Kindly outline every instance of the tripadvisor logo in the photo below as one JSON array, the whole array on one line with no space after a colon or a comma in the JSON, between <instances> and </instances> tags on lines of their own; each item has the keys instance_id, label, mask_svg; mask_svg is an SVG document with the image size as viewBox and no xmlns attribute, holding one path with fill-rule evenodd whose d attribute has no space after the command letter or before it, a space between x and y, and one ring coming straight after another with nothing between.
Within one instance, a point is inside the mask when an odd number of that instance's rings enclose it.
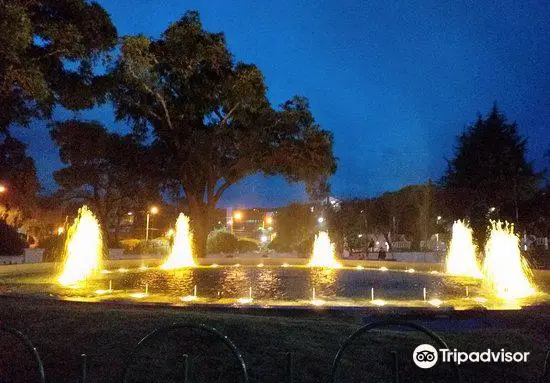
<instances>
[{"instance_id":1,"label":"tripadvisor logo","mask_svg":"<svg viewBox=\"0 0 550 383\"><path fill-rule=\"evenodd\" d=\"M455 362L458 366L462 363L482 363L499 362L508 363L513 362L518 363L523 362L527 362L530 352L513 352L502 349L498 351L487 350L482 352L462 352L455 349L451 350L447 349L437 349L431 345L427 344L420 344L413 352L413 360L416 365L421 368L426 369L433 367L441 357L441 362Z\"/></svg>"}]
</instances>

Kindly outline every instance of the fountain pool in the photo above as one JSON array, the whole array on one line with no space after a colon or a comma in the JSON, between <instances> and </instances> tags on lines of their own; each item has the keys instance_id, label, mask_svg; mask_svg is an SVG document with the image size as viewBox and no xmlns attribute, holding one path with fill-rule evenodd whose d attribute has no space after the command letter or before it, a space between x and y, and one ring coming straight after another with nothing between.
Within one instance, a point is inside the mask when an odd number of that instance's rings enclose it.
<instances>
[{"instance_id":1,"label":"fountain pool","mask_svg":"<svg viewBox=\"0 0 550 383\"><path fill-rule=\"evenodd\" d=\"M219 265L167 270L160 267L133 267L108 269L77 285L65 286L56 283L55 275L51 273L3 277L0 281L0 294L28 294L64 300L89 301L109 301L131 303L143 302L176 305L209 305L277 307L292 306L333 307L403 307L465 309L477 308L500 309L514 309L546 302L549 296L543 292L550 283L545 283L546 277L536 278L542 291L524 299L504 300L490 295L479 279L450 276L440 272L381 269L365 266L361 268L344 266L338 269L320 268L292 265L266 265L262 267L255 265Z\"/></svg>"}]
</instances>

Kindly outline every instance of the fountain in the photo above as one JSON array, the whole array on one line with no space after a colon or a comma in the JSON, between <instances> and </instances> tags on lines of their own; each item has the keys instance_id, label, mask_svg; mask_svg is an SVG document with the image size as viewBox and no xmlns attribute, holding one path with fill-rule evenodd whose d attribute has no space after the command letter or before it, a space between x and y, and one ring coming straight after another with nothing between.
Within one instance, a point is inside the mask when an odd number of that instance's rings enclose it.
<instances>
[{"instance_id":1,"label":"fountain","mask_svg":"<svg viewBox=\"0 0 550 383\"><path fill-rule=\"evenodd\" d=\"M189 227L189 218L181 212L176 222L176 232L174 238L174 242L169 257L161 267L163 269L173 269L187 267L195 267L197 266L193 258L192 243L192 234Z\"/></svg>"},{"instance_id":2,"label":"fountain","mask_svg":"<svg viewBox=\"0 0 550 383\"><path fill-rule=\"evenodd\" d=\"M62 273L58 276L57 281L61 284L66 286L75 284L81 281L85 280L97 271L101 270L101 264L103 248L102 236L100 227L96 218L86 205L79 209L78 216L67 232L67 236L64 248L64 264Z\"/></svg>"},{"instance_id":3,"label":"fountain","mask_svg":"<svg viewBox=\"0 0 550 383\"><path fill-rule=\"evenodd\" d=\"M476 248L473 242L472 235L472 230L465 222L458 220L454 222L452 229L452 238L446 260L446 272L451 275L477 278L481 278L482 276L476 257Z\"/></svg>"},{"instance_id":4,"label":"fountain","mask_svg":"<svg viewBox=\"0 0 550 383\"><path fill-rule=\"evenodd\" d=\"M525 259L521 256L520 251L519 239L514 232L514 225L507 222L491 221L490 233L485 250L485 258L483 268L484 279L483 286L492 292L496 297L509 300L527 297L534 294L536 290L531 282L532 273Z\"/></svg>"},{"instance_id":5,"label":"fountain","mask_svg":"<svg viewBox=\"0 0 550 383\"><path fill-rule=\"evenodd\" d=\"M313 248L313 253L309 263L308 264L309 267L339 268L342 266L338 263L335 257L335 251L334 244L330 240L328 233L324 231L320 231L315 237Z\"/></svg>"}]
</instances>

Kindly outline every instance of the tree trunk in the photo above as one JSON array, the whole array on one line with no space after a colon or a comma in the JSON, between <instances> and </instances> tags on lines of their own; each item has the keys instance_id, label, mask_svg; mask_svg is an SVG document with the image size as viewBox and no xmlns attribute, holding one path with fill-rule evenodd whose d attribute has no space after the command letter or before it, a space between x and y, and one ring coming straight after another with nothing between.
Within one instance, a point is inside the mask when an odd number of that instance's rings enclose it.
<instances>
[{"instance_id":1,"label":"tree trunk","mask_svg":"<svg viewBox=\"0 0 550 383\"><path fill-rule=\"evenodd\" d=\"M192 196L188 196L190 215L190 224L193 236L193 249L196 257L201 258L206 256L206 247L208 234L210 233L212 226L211 218L213 214L214 207Z\"/></svg>"}]
</instances>

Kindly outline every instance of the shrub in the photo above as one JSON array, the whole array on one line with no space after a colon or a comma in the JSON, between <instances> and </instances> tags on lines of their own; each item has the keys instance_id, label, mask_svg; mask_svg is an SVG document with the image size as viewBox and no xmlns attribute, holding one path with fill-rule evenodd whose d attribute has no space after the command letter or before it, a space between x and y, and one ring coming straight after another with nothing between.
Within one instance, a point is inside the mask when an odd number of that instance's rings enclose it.
<instances>
[{"instance_id":1,"label":"shrub","mask_svg":"<svg viewBox=\"0 0 550 383\"><path fill-rule=\"evenodd\" d=\"M128 239L122 240L119 241L123 249L127 252L133 252L138 246L142 241L143 240L133 238L132 239Z\"/></svg>"},{"instance_id":2,"label":"shrub","mask_svg":"<svg viewBox=\"0 0 550 383\"><path fill-rule=\"evenodd\" d=\"M244 253L248 252L257 251L259 248L259 243L256 241L252 239L239 239L237 243L237 248L238 252Z\"/></svg>"},{"instance_id":3,"label":"shrub","mask_svg":"<svg viewBox=\"0 0 550 383\"><path fill-rule=\"evenodd\" d=\"M0 223L0 255L19 255L23 254L26 244L21 238L19 234L12 226L8 225L5 221L1 220Z\"/></svg>"},{"instance_id":4,"label":"shrub","mask_svg":"<svg viewBox=\"0 0 550 383\"><path fill-rule=\"evenodd\" d=\"M157 238L157 239L147 241L143 240L129 240L133 242L120 241L123 243L127 243L129 247L128 249L125 247L125 254L153 254L168 255L170 246L167 239L161 239Z\"/></svg>"},{"instance_id":5,"label":"shrub","mask_svg":"<svg viewBox=\"0 0 550 383\"><path fill-rule=\"evenodd\" d=\"M238 251L239 245L239 240L232 234L222 230L217 230L210 233L207 240L207 253L232 253Z\"/></svg>"}]
</instances>

